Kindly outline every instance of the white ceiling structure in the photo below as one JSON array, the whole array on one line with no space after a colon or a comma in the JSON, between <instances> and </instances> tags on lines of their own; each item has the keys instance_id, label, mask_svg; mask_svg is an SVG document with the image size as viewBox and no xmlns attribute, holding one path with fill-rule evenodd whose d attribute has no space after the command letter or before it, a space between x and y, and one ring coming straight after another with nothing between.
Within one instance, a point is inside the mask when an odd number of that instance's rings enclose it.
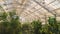
<instances>
[{"instance_id":1,"label":"white ceiling structure","mask_svg":"<svg viewBox=\"0 0 60 34\"><path fill-rule=\"evenodd\" d=\"M60 16L60 0L8 0L4 1L5 3L3 4L6 4L8 8L7 9L9 10L15 7L17 11L17 14L21 17L23 18L19 18L23 21L30 21L39 19L43 22L45 22L45 17L47 20L49 16L54 16L56 13L58 19ZM5 9L6 9L6 8L5 7Z\"/></svg>"}]
</instances>

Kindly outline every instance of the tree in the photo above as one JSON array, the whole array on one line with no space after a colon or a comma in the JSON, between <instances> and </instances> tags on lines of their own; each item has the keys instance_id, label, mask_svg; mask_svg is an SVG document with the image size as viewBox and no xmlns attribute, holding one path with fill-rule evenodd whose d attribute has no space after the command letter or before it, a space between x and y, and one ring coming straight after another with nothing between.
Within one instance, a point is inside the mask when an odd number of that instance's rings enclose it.
<instances>
[{"instance_id":1,"label":"tree","mask_svg":"<svg viewBox=\"0 0 60 34\"><path fill-rule=\"evenodd\" d=\"M19 20L19 18L16 14L15 11L11 11L13 12L6 12L8 13L4 12L0 14L0 21L1 21L0 25L1 23L0 28L0 34L20 34L21 29L20 31L21 28L21 24ZM9 17L9 18L8 19L8 17Z\"/></svg>"},{"instance_id":2,"label":"tree","mask_svg":"<svg viewBox=\"0 0 60 34\"><path fill-rule=\"evenodd\" d=\"M37 21L33 21L32 23L33 31L34 29L34 34L41 34L42 26L41 22L38 20Z\"/></svg>"},{"instance_id":3,"label":"tree","mask_svg":"<svg viewBox=\"0 0 60 34\"><path fill-rule=\"evenodd\" d=\"M51 31L53 33L58 34L58 25L57 21L55 17L51 18L53 17L49 17L49 21L48 19L49 25L49 29L48 27L49 31Z\"/></svg>"}]
</instances>

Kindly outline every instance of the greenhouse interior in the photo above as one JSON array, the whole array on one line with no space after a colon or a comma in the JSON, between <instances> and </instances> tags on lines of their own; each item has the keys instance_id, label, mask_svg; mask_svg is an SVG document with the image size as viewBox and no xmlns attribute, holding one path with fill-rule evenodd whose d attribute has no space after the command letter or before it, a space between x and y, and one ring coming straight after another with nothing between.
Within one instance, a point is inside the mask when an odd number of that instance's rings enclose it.
<instances>
[{"instance_id":1,"label":"greenhouse interior","mask_svg":"<svg viewBox=\"0 0 60 34\"><path fill-rule=\"evenodd\" d=\"M60 34L60 0L0 0L0 34Z\"/></svg>"}]
</instances>

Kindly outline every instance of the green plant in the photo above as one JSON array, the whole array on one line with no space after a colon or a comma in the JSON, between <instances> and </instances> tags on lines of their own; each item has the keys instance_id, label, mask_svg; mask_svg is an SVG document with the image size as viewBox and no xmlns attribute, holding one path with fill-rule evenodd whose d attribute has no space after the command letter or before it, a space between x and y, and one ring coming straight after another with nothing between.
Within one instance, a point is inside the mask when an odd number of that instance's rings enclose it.
<instances>
[{"instance_id":1,"label":"green plant","mask_svg":"<svg viewBox=\"0 0 60 34\"><path fill-rule=\"evenodd\" d=\"M58 34L58 24L56 18L52 17L54 18L50 17L49 18L49 22L48 20L49 24L49 28L48 28L50 32L57 34Z\"/></svg>"},{"instance_id":2,"label":"green plant","mask_svg":"<svg viewBox=\"0 0 60 34\"><path fill-rule=\"evenodd\" d=\"M20 34L21 28L21 24L19 20L19 17L13 12L9 12L9 14L5 12L3 12L0 16L0 34ZM10 18L8 18L9 15ZM9 22L9 20L10 20L10 21Z\"/></svg>"},{"instance_id":3,"label":"green plant","mask_svg":"<svg viewBox=\"0 0 60 34\"><path fill-rule=\"evenodd\" d=\"M22 24L22 34L32 34L32 31L31 33L32 29L32 28L30 24L29 23L26 23Z\"/></svg>"},{"instance_id":4,"label":"green plant","mask_svg":"<svg viewBox=\"0 0 60 34\"><path fill-rule=\"evenodd\" d=\"M34 34L41 34L42 26L41 22L38 20L37 21L33 21L32 23L33 31L34 29Z\"/></svg>"}]
</instances>

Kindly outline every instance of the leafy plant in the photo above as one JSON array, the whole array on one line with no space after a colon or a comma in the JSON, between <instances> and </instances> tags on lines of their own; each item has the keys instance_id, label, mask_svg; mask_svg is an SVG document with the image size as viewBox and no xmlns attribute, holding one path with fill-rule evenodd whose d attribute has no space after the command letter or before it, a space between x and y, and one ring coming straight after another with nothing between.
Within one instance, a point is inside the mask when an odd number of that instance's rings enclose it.
<instances>
[{"instance_id":1,"label":"leafy plant","mask_svg":"<svg viewBox=\"0 0 60 34\"><path fill-rule=\"evenodd\" d=\"M33 21L32 23L33 31L34 29L34 34L41 34L42 25L40 21L38 19L37 21Z\"/></svg>"},{"instance_id":2,"label":"leafy plant","mask_svg":"<svg viewBox=\"0 0 60 34\"><path fill-rule=\"evenodd\" d=\"M58 34L58 27L57 23L58 25L56 18L52 17L54 18L50 17L49 18L49 22L48 20L49 24L49 31L51 31L53 33Z\"/></svg>"},{"instance_id":3,"label":"leafy plant","mask_svg":"<svg viewBox=\"0 0 60 34\"><path fill-rule=\"evenodd\" d=\"M25 23L23 24L22 25L22 33L25 34L31 34L31 29L32 29L30 25L31 24Z\"/></svg>"},{"instance_id":4,"label":"leafy plant","mask_svg":"<svg viewBox=\"0 0 60 34\"><path fill-rule=\"evenodd\" d=\"M19 20L19 17L16 14L8 14L5 12L2 13L1 17L0 17L1 19L0 19L1 23L0 23L1 25L0 25L0 34L20 34L20 31L21 31L21 25ZM8 15L11 17L9 19L7 18L8 17ZM14 13L14 12L11 12L11 13ZM10 20L10 21L9 21Z\"/></svg>"}]
</instances>

